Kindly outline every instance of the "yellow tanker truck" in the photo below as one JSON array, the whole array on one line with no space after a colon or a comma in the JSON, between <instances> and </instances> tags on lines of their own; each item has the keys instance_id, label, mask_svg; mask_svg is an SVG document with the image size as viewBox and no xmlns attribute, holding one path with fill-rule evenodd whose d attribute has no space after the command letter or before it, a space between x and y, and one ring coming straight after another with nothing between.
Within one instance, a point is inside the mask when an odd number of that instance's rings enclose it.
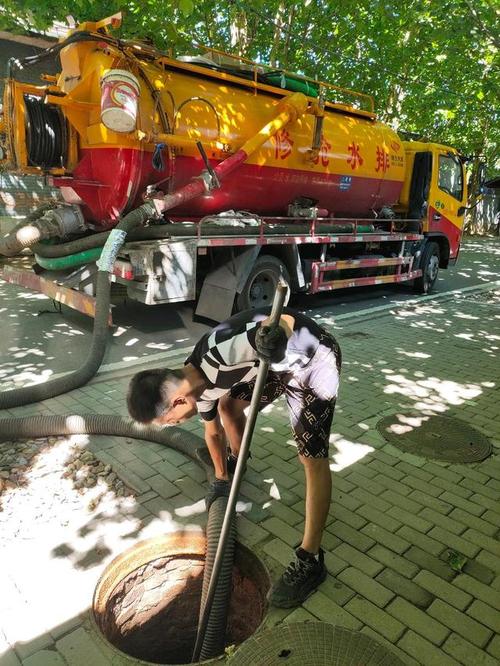
<instances>
[{"instance_id":1,"label":"yellow tanker truck","mask_svg":"<svg viewBox=\"0 0 500 666\"><path fill-rule=\"evenodd\" d=\"M23 67L59 53L62 71L55 77L45 76L43 86L16 82L14 62L6 82L0 137L2 167L18 174L45 174L61 193L61 204L31 216L27 223L0 240L0 254L11 256L30 246L35 254L37 274L4 267L2 278L42 290L92 314L93 281L105 243L124 215L150 201L153 213L125 237L117 235L110 270L113 280L126 285L128 296L149 305L199 299L198 312L216 319L229 315L232 308L258 307L270 302L280 273L294 292L312 293L370 284L409 282L422 293L432 289L439 271L457 260L467 195L463 157L453 148L433 143L405 141L377 119L371 96L252 62L211 49L203 49L199 55L173 58L141 42L124 41L111 36L121 17L117 15L96 23L83 23L48 51L24 60Z\"/></svg>"}]
</instances>

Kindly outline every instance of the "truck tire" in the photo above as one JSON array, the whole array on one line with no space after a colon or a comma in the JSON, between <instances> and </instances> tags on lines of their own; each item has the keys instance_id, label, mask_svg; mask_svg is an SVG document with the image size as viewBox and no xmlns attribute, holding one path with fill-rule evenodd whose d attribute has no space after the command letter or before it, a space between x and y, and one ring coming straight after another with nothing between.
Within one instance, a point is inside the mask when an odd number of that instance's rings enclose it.
<instances>
[{"instance_id":1,"label":"truck tire","mask_svg":"<svg viewBox=\"0 0 500 666\"><path fill-rule=\"evenodd\" d=\"M423 275L415 280L413 285L414 289L417 293L426 294L432 291L438 276L440 257L440 252L439 245L435 242L428 242L424 247L420 264L420 267Z\"/></svg>"},{"instance_id":2,"label":"truck tire","mask_svg":"<svg viewBox=\"0 0 500 666\"><path fill-rule=\"evenodd\" d=\"M285 305L287 304L290 296L290 278L287 270L282 261L275 257L270 255L263 255L258 257L241 293L237 295L236 304L236 311L238 312L249 309L253 309L266 306L271 306L273 301L274 295L280 276L284 279L288 287L288 291L285 301Z\"/></svg>"}]
</instances>

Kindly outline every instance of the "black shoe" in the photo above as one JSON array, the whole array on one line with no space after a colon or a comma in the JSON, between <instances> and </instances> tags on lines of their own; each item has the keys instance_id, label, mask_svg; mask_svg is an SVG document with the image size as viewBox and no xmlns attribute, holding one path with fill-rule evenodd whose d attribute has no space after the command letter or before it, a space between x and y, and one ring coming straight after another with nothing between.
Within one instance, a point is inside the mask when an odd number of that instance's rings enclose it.
<instances>
[{"instance_id":1,"label":"black shoe","mask_svg":"<svg viewBox=\"0 0 500 666\"><path fill-rule=\"evenodd\" d=\"M227 471L229 475L234 475L238 458L239 457L235 456L231 453L229 453L227 457ZM246 461L244 466L243 471L246 471ZM248 459L249 457L250 459L251 455L249 452Z\"/></svg>"},{"instance_id":2,"label":"black shoe","mask_svg":"<svg viewBox=\"0 0 500 666\"><path fill-rule=\"evenodd\" d=\"M298 606L306 600L326 578L327 572L324 562L324 552L321 548L317 557L299 547L296 551L296 557L288 566L281 577L273 587L268 596L269 603L275 607L288 608Z\"/></svg>"}]
</instances>

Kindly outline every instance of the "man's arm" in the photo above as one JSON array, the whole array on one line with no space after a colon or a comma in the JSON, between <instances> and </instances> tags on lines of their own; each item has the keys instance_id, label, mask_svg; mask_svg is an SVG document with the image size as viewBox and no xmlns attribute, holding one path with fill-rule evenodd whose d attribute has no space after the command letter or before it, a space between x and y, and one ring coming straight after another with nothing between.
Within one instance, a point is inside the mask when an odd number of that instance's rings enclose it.
<instances>
[{"instance_id":1,"label":"man's arm","mask_svg":"<svg viewBox=\"0 0 500 666\"><path fill-rule=\"evenodd\" d=\"M218 413L213 420L208 421L204 421L205 429L205 439L214 467L216 478L228 480L227 467L227 447L225 434Z\"/></svg>"}]
</instances>

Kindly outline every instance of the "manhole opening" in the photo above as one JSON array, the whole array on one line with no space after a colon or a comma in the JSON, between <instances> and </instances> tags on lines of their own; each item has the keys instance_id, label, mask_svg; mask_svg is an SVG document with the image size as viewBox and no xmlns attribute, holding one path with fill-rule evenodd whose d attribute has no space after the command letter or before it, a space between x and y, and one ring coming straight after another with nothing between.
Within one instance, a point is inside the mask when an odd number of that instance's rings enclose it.
<instances>
[{"instance_id":1,"label":"manhole opening","mask_svg":"<svg viewBox=\"0 0 500 666\"><path fill-rule=\"evenodd\" d=\"M200 535L175 534L141 543L114 560L101 577L94 596L93 613L99 630L114 647L133 658L157 664L190 664L196 638L205 560L205 539ZM232 591L226 631L226 646L242 643L255 632L263 620L267 607L266 596L270 583L266 569L258 558L241 544L237 544L233 569Z\"/></svg>"}]
</instances>

